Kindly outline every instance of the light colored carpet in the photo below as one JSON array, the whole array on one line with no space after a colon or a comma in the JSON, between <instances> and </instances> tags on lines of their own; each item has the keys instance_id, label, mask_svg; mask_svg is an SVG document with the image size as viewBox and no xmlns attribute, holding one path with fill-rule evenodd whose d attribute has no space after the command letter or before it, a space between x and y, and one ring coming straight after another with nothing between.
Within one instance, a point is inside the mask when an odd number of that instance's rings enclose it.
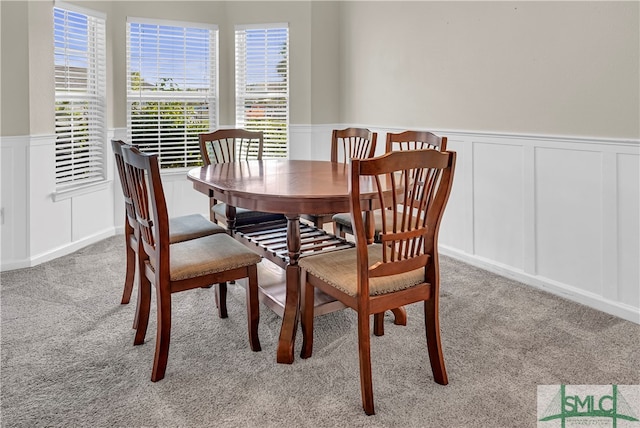
<instances>
[{"instance_id":1,"label":"light colored carpet","mask_svg":"<svg viewBox=\"0 0 640 428\"><path fill-rule=\"evenodd\" d=\"M70 255L29 269L1 273L1 424L7 427L73 426L104 427L178 426L183 427L229 426L234 427L531 427L536 425L536 384L640 384L640 326L443 257L442 262L441 328L449 386L434 383L427 356L421 304L408 306L408 326L395 326L388 315L385 336L372 338L374 393L377 414L368 418L361 409L355 318L351 311L342 311L316 319L314 356L306 361L299 358L301 334L297 337L295 363L289 366L275 363L280 318L261 305L260 338L263 350L257 354L249 350L246 329L244 291L231 285L228 319L218 319L212 289L193 290L174 295L172 341L166 378L158 383L149 382L155 343L155 311L144 345L134 347L131 325L136 302L120 306L124 269L124 237L117 235Z\"/></svg>"}]
</instances>

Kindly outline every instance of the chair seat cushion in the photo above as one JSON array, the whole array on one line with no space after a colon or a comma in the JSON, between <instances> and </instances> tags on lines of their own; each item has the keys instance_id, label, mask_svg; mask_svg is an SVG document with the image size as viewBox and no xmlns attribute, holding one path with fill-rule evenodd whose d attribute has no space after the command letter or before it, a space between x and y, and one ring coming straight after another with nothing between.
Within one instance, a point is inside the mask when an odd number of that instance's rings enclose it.
<instances>
[{"instance_id":1,"label":"chair seat cushion","mask_svg":"<svg viewBox=\"0 0 640 428\"><path fill-rule=\"evenodd\" d=\"M262 212L236 207L236 226L273 221L284 220L285 218L284 214ZM216 216L226 219L226 203L219 203L211 207Z\"/></svg>"},{"instance_id":2,"label":"chair seat cushion","mask_svg":"<svg viewBox=\"0 0 640 428\"><path fill-rule=\"evenodd\" d=\"M215 234L170 245L170 280L175 281L182 280L252 265L261 262L261 257L225 233ZM155 261L151 258L150 265L154 268Z\"/></svg>"},{"instance_id":3,"label":"chair seat cushion","mask_svg":"<svg viewBox=\"0 0 640 428\"><path fill-rule=\"evenodd\" d=\"M217 233L226 233L226 229L210 221L200 214L194 214L175 217L169 219L169 239L171 244L202 237Z\"/></svg>"},{"instance_id":4,"label":"chair seat cushion","mask_svg":"<svg viewBox=\"0 0 640 428\"><path fill-rule=\"evenodd\" d=\"M316 254L300 258L299 266L308 272L349 295L353 296L357 295L357 247L349 249ZM412 287L425 281L425 274L424 269L418 269L405 273L383 277L370 278L369 295L379 295ZM368 246L369 266L382 260L382 244L373 244Z\"/></svg>"},{"instance_id":5,"label":"chair seat cushion","mask_svg":"<svg viewBox=\"0 0 640 428\"><path fill-rule=\"evenodd\" d=\"M333 215L332 220L336 223L344 226L351 227L352 227L352 222L351 213L347 212L345 213L340 213Z\"/></svg>"}]
</instances>

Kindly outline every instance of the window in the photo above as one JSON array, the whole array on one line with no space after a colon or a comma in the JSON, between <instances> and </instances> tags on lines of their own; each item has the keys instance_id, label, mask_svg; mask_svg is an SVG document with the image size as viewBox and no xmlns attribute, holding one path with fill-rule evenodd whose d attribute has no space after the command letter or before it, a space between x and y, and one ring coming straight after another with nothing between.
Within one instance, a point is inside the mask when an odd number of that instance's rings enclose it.
<instances>
[{"instance_id":1,"label":"window","mask_svg":"<svg viewBox=\"0 0 640 428\"><path fill-rule=\"evenodd\" d=\"M138 146L142 152L157 153L162 168L192 167L201 164L198 135L217 127L217 27L212 25L169 22L136 18L129 18L127 25L127 117L129 142Z\"/></svg>"},{"instance_id":2,"label":"window","mask_svg":"<svg viewBox=\"0 0 640 428\"><path fill-rule=\"evenodd\" d=\"M98 13L57 2L53 10L54 26L55 113L56 142L55 147L55 165L56 187L58 191L70 190L88 184L105 180L106 117L105 113L106 99L106 70L105 17Z\"/></svg>"},{"instance_id":3,"label":"window","mask_svg":"<svg viewBox=\"0 0 640 428\"><path fill-rule=\"evenodd\" d=\"M289 53L288 26L284 24L248 26L236 26L235 37L236 71L236 126L250 130L264 132L264 158L287 157L289 94L289 70L288 63Z\"/></svg>"}]
</instances>

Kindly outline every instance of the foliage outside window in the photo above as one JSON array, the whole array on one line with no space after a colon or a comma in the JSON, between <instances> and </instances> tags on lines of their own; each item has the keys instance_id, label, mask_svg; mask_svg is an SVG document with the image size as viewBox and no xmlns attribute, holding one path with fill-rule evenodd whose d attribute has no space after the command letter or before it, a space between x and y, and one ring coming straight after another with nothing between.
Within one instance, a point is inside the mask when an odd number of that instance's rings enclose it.
<instances>
[{"instance_id":1,"label":"foliage outside window","mask_svg":"<svg viewBox=\"0 0 640 428\"><path fill-rule=\"evenodd\" d=\"M54 31L55 108L55 177L57 190L68 190L106 179L105 169L106 123L105 116L106 96L106 70L105 19L101 14L59 2L53 7Z\"/></svg>"},{"instance_id":2,"label":"foliage outside window","mask_svg":"<svg viewBox=\"0 0 640 428\"><path fill-rule=\"evenodd\" d=\"M207 132L217 126L217 27L211 25L170 22L130 18L127 24L127 116L129 141L144 152L157 153L162 168L192 167L201 164L199 151L198 134Z\"/></svg>"},{"instance_id":3,"label":"foliage outside window","mask_svg":"<svg viewBox=\"0 0 640 428\"><path fill-rule=\"evenodd\" d=\"M264 25L236 26L235 36L236 74L236 126L247 130L264 132L264 158L288 157L289 99L289 33L287 24L268 24Z\"/></svg>"}]
</instances>

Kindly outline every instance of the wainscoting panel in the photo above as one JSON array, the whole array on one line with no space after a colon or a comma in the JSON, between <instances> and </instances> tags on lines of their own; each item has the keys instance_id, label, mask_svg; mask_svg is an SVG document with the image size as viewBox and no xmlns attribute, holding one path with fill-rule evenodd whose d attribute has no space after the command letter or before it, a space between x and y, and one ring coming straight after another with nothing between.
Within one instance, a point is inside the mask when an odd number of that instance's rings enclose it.
<instances>
[{"instance_id":1,"label":"wainscoting panel","mask_svg":"<svg viewBox=\"0 0 640 428\"><path fill-rule=\"evenodd\" d=\"M524 192L523 175L523 147L519 145L478 142L473 144L473 189L474 249L476 255L519 269L523 269Z\"/></svg>"},{"instance_id":2,"label":"wainscoting panel","mask_svg":"<svg viewBox=\"0 0 640 428\"><path fill-rule=\"evenodd\" d=\"M539 147L535 153L536 177L536 269L538 275L556 280L596 294L601 294L602 260L601 249L603 245L602 232L603 219L602 182L602 152Z\"/></svg>"},{"instance_id":3,"label":"wainscoting panel","mask_svg":"<svg viewBox=\"0 0 640 428\"><path fill-rule=\"evenodd\" d=\"M0 181L1 185L0 192L0 208L2 212L0 231L1 254L2 270L17 268L28 256L28 231L27 200L25 196L28 192L27 170L28 166L28 137L3 137L0 146L0 170L1 174Z\"/></svg>"},{"instance_id":4,"label":"wainscoting panel","mask_svg":"<svg viewBox=\"0 0 640 428\"><path fill-rule=\"evenodd\" d=\"M205 218L209 219L209 199L207 195L194 190L192 182L185 178L189 168L178 171L162 175L162 180L168 207L169 216L171 217L199 213L206 217Z\"/></svg>"},{"instance_id":5,"label":"wainscoting panel","mask_svg":"<svg viewBox=\"0 0 640 428\"><path fill-rule=\"evenodd\" d=\"M640 323L640 150L639 141L602 140L558 137L508 135L436 131L457 143L449 146L459 154L454 187L440 234L440 245L443 253L483 268L635 322ZM472 227L464 218L472 218Z\"/></svg>"},{"instance_id":6,"label":"wainscoting panel","mask_svg":"<svg viewBox=\"0 0 640 428\"><path fill-rule=\"evenodd\" d=\"M72 224L72 242L78 241L102 231L114 228L114 221L112 209L114 196L113 181L111 185L102 190L75 197L71 199Z\"/></svg>"},{"instance_id":7,"label":"wainscoting panel","mask_svg":"<svg viewBox=\"0 0 640 428\"><path fill-rule=\"evenodd\" d=\"M56 191L55 176L55 135L43 135L31 138L29 149L29 189L28 194L30 222L29 226L30 254L32 258L44 258L54 249L61 248L73 242L72 227L73 222L72 209L73 198L69 198L53 202L53 195ZM81 219L76 217L76 221L84 221Z\"/></svg>"},{"instance_id":8,"label":"wainscoting panel","mask_svg":"<svg viewBox=\"0 0 640 428\"><path fill-rule=\"evenodd\" d=\"M448 149L456 152L457 156L455 175L452 189L442 222L439 236L440 242L444 242L453 247L469 252L473 252L473 239L469 239L473 234L473 220L471 203L473 199L472 165L466 165L466 161L473 158L469 153L473 146L462 140L449 139L447 143Z\"/></svg>"},{"instance_id":9,"label":"wainscoting panel","mask_svg":"<svg viewBox=\"0 0 640 428\"><path fill-rule=\"evenodd\" d=\"M618 283L617 294L618 300L632 304L640 302L640 246L638 242L640 235L640 165L639 156L625 153L617 154L617 172L616 176L617 190L617 209L615 213L617 217L617 229L613 232L617 238L616 254L618 259L615 268L618 273L617 278Z\"/></svg>"},{"instance_id":10,"label":"wainscoting panel","mask_svg":"<svg viewBox=\"0 0 640 428\"><path fill-rule=\"evenodd\" d=\"M113 216L114 192L110 179L86 190L64 196L56 195L54 161L55 135L38 135L26 137L3 137L0 142L0 146L3 155L1 176L2 186L2 206L7 208L6 222L2 226L2 240L1 269L5 270L29 267L70 253L114 234L114 220ZM108 178L112 178L111 165L107 168Z\"/></svg>"}]
</instances>

